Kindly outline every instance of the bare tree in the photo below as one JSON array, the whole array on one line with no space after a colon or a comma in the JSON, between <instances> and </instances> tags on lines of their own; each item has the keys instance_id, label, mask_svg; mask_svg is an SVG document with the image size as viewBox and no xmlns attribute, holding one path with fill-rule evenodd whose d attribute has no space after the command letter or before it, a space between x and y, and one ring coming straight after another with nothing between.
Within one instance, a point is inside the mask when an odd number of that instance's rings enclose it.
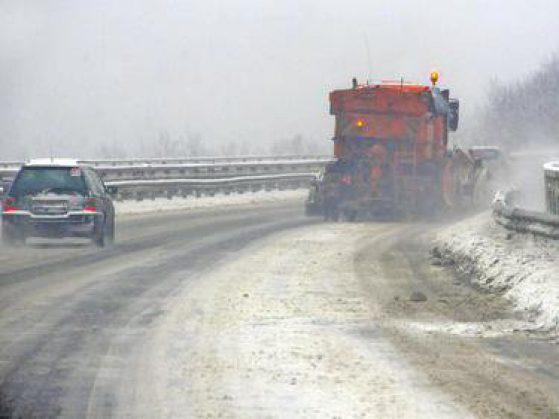
<instances>
[{"instance_id":1,"label":"bare tree","mask_svg":"<svg viewBox=\"0 0 559 419\"><path fill-rule=\"evenodd\" d=\"M200 134L194 134L190 133L192 134L188 134L186 142L186 152L188 156L200 156L205 154L206 150L203 144Z\"/></svg>"},{"instance_id":2,"label":"bare tree","mask_svg":"<svg viewBox=\"0 0 559 419\"><path fill-rule=\"evenodd\" d=\"M494 87L489 91L486 105L479 113L479 122L472 135L486 143L499 144L508 148L525 148L538 144L559 144L559 58L555 57L547 63L539 70L522 81L509 85L500 85L494 81Z\"/></svg>"}]
</instances>

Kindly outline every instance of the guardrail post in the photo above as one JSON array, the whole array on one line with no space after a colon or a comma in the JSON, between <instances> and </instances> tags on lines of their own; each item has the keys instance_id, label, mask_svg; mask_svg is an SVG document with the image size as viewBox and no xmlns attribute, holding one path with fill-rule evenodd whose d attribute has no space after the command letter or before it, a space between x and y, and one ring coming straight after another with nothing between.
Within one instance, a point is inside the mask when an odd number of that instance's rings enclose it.
<instances>
[{"instance_id":1,"label":"guardrail post","mask_svg":"<svg viewBox=\"0 0 559 419\"><path fill-rule=\"evenodd\" d=\"M544 165L545 187L546 209L548 213L558 215L559 213L559 162L549 162Z\"/></svg>"}]
</instances>

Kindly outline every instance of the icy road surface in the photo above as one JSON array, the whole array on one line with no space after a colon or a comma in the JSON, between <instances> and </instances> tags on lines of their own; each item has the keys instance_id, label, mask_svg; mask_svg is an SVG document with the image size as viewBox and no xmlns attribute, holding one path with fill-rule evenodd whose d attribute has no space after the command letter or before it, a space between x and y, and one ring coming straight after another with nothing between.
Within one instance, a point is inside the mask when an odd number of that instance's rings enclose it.
<instances>
[{"instance_id":1,"label":"icy road surface","mask_svg":"<svg viewBox=\"0 0 559 419\"><path fill-rule=\"evenodd\" d=\"M301 201L191 211L119 216L117 246L101 250L71 242L36 243L22 249L1 249L0 260L0 416L13 412L22 417L159 418L217 417L240 418L360 418L559 417L559 351L548 335L533 334L524 327L526 320L510 310L510 304L499 296L475 291L453 277L449 270L430 264L429 249L439 226L398 223L326 223L303 217Z\"/></svg>"}]
</instances>

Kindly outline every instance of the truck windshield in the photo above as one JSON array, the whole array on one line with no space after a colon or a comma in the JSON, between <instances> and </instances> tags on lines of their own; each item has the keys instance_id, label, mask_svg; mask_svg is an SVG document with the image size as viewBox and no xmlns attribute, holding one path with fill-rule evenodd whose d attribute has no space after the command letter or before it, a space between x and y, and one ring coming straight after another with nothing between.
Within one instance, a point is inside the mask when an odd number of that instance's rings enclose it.
<instances>
[{"instance_id":1,"label":"truck windshield","mask_svg":"<svg viewBox=\"0 0 559 419\"><path fill-rule=\"evenodd\" d=\"M69 194L85 196L87 190L83 175L80 169L75 167L26 167L20 171L10 191L9 195L15 197L29 195L34 195L42 193Z\"/></svg>"}]
</instances>

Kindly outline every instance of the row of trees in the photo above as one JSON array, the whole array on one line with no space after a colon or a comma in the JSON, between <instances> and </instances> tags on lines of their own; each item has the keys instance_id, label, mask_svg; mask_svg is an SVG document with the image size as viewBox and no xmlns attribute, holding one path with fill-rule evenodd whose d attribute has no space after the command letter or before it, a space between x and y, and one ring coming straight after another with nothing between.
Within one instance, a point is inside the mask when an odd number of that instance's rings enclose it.
<instances>
[{"instance_id":1,"label":"row of trees","mask_svg":"<svg viewBox=\"0 0 559 419\"><path fill-rule=\"evenodd\" d=\"M489 92L486 105L479 113L476 124L471 133L477 142L481 141L488 144L497 144L509 149L523 149L535 146L546 146L559 144L559 58L556 57L544 65L541 69L519 82L509 85L496 85Z\"/></svg>"},{"instance_id":2,"label":"row of trees","mask_svg":"<svg viewBox=\"0 0 559 419\"><path fill-rule=\"evenodd\" d=\"M231 156L254 155L287 155L306 154L313 155L326 154L330 151L331 143L324 140L320 141L307 139L301 135L297 135L265 145L250 143L246 141L231 141L219 144L205 142L201 135L195 134L173 138L167 131L161 131L156 140L141 143L133 150L123 148L115 144L103 144L98 147L96 155L102 158L122 158L134 156L144 157L197 156Z\"/></svg>"},{"instance_id":3,"label":"row of trees","mask_svg":"<svg viewBox=\"0 0 559 419\"><path fill-rule=\"evenodd\" d=\"M296 135L267 144L244 140L224 142L210 142L198 134L192 134L174 137L166 131L161 131L156 138L141 140L132 144L124 144L118 141L104 141L97 144L84 144L76 141L68 143L61 141L38 141L29 144L5 143L0 140L0 160L17 160L31 158L38 156L76 156L82 158L103 158L160 157L181 156L179 157L216 156L281 155L323 155L331 153L332 142L324 139L318 140L309 139L301 135Z\"/></svg>"}]
</instances>

